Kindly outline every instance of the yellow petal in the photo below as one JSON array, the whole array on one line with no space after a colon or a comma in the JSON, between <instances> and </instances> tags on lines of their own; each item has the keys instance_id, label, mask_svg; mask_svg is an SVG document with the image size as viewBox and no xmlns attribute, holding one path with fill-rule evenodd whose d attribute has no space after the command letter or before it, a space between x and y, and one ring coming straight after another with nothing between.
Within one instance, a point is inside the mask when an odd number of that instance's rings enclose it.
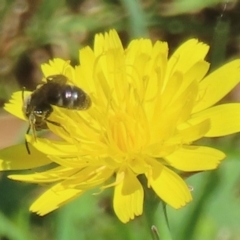
<instances>
[{"instance_id":1,"label":"yellow petal","mask_svg":"<svg viewBox=\"0 0 240 240\"><path fill-rule=\"evenodd\" d=\"M160 163L153 159L150 162L151 172L145 175L148 179L150 185L159 197L168 204L173 207L177 209L182 207L192 200L192 196L191 195L188 187L181 177L171 170Z\"/></svg>"},{"instance_id":2,"label":"yellow petal","mask_svg":"<svg viewBox=\"0 0 240 240\"><path fill-rule=\"evenodd\" d=\"M62 182L62 186L65 188L70 188L85 189L89 189L97 186L100 185L106 181L112 176L113 172L112 170L103 166L97 167L93 166L95 167L86 167L82 169L78 169L78 172L74 174L69 178Z\"/></svg>"},{"instance_id":3,"label":"yellow petal","mask_svg":"<svg viewBox=\"0 0 240 240\"><path fill-rule=\"evenodd\" d=\"M224 65L210 74L200 82L199 89L200 97L199 95L199 100L195 106L193 110L193 114L207 108L215 104L234 88L240 81L240 60L235 60L231 62Z\"/></svg>"},{"instance_id":4,"label":"yellow petal","mask_svg":"<svg viewBox=\"0 0 240 240\"><path fill-rule=\"evenodd\" d=\"M183 94L185 94L192 91L189 88L193 82L199 83L206 74L209 68L210 64L205 61L201 60L201 61L195 63L187 72L183 74L179 72L176 72L172 74L171 78L168 79L168 82L164 91L167 91L168 86L171 81L172 83L173 87L173 92L166 93L164 92L165 95L169 97L172 102L176 99ZM181 76L181 78L178 77L174 83L174 76L176 79L176 74ZM168 103L168 99L165 99L165 97L163 94L163 100ZM195 98L193 99L195 99L197 94L194 94ZM197 86L197 90L198 92L198 88Z\"/></svg>"},{"instance_id":5,"label":"yellow petal","mask_svg":"<svg viewBox=\"0 0 240 240\"><path fill-rule=\"evenodd\" d=\"M203 60L208 52L209 48L210 47L205 44L200 42L199 43L197 39L190 39L182 44L174 53L169 60L168 67L168 71L169 69L171 73L172 72L178 71L184 73L186 72L194 65L199 61Z\"/></svg>"},{"instance_id":6,"label":"yellow petal","mask_svg":"<svg viewBox=\"0 0 240 240\"><path fill-rule=\"evenodd\" d=\"M210 127L210 121L207 119L203 121L194 125L187 124L181 125L180 125L178 130L173 137L169 138L164 144L160 141L148 146L145 150L145 154L151 155L153 157L157 158L161 158L167 156L176 150L176 145L183 144L188 144L203 137L208 131Z\"/></svg>"},{"instance_id":7,"label":"yellow petal","mask_svg":"<svg viewBox=\"0 0 240 240\"><path fill-rule=\"evenodd\" d=\"M123 48L122 43L119 37L117 32L113 29L103 35L104 34L97 34L95 35L94 44L94 52L96 56L98 56L102 54L104 54L105 51L108 51L112 49L121 49L122 52L123 50Z\"/></svg>"},{"instance_id":8,"label":"yellow petal","mask_svg":"<svg viewBox=\"0 0 240 240\"><path fill-rule=\"evenodd\" d=\"M220 163L221 160L225 158L225 154L219 150L208 147L200 146L185 146L181 148L180 148L172 153L171 155L165 157L165 158L170 165L179 170L186 171L199 171L215 169Z\"/></svg>"},{"instance_id":9,"label":"yellow petal","mask_svg":"<svg viewBox=\"0 0 240 240\"><path fill-rule=\"evenodd\" d=\"M59 141L50 140L41 138L37 138L36 140L31 136L30 135L26 135L26 139L28 143L30 143L33 147L37 149L43 153L49 155L62 156L66 156L73 155L73 156L77 155L77 149L75 145L69 144L65 142ZM32 151L33 148L32 147L30 151Z\"/></svg>"},{"instance_id":10,"label":"yellow petal","mask_svg":"<svg viewBox=\"0 0 240 240\"><path fill-rule=\"evenodd\" d=\"M35 183L44 183L53 182L61 180L64 180L74 174L78 171L80 171L78 169L74 169L63 167L60 166L53 169L38 173L29 174L21 175L9 175L8 178L15 180L28 182Z\"/></svg>"},{"instance_id":11,"label":"yellow petal","mask_svg":"<svg viewBox=\"0 0 240 240\"><path fill-rule=\"evenodd\" d=\"M195 64L185 73L184 78L184 82L189 82L194 80L200 82L207 73L209 69L210 65L209 63L203 60L199 61Z\"/></svg>"},{"instance_id":12,"label":"yellow petal","mask_svg":"<svg viewBox=\"0 0 240 240\"><path fill-rule=\"evenodd\" d=\"M227 135L234 133L236 133L240 131L240 104L238 103L232 103L230 104L224 104L212 107L194 115L191 117L193 118L188 121L188 124L195 124L203 121L207 119L209 119L211 127L205 136L208 137L215 137Z\"/></svg>"},{"instance_id":13,"label":"yellow petal","mask_svg":"<svg viewBox=\"0 0 240 240\"><path fill-rule=\"evenodd\" d=\"M171 138L170 139L170 140L166 142L166 144L173 143L177 144L180 143L189 143L199 139L203 137L209 131L210 127L210 121L207 119L195 125L188 125L184 127L183 126L183 125L178 126L178 131L176 135Z\"/></svg>"},{"instance_id":14,"label":"yellow petal","mask_svg":"<svg viewBox=\"0 0 240 240\"><path fill-rule=\"evenodd\" d=\"M9 102L4 105L4 108L5 110L13 115L14 115L19 118L26 121L27 118L26 117L24 113L24 102L26 99L26 98L32 93L28 91L24 91L24 100L22 97L22 91L18 91L13 93Z\"/></svg>"},{"instance_id":15,"label":"yellow petal","mask_svg":"<svg viewBox=\"0 0 240 240\"><path fill-rule=\"evenodd\" d=\"M96 69L96 64L95 60L96 60L94 53L90 47L85 47L79 51L79 60L81 63L80 67L79 65L75 67L76 75L78 77L76 80L75 85L86 90L86 92L90 93L96 93L96 88L94 78L95 73Z\"/></svg>"},{"instance_id":16,"label":"yellow petal","mask_svg":"<svg viewBox=\"0 0 240 240\"><path fill-rule=\"evenodd\" d=\"M121 172L117 173L117 182L119 178L122 178L122 181L115 187L113 203L115 213L122 222L125 223L132 219L136 216L138 216L142 214L143 204L143 191L142 187L140 183L136 177L131 171L126 170Z\"/></svg>"},{"instance_id":17,"label":"yellow petal","mask_svg":"<svg viewBox=\"0 0 240 240\"><path fill-rule=\"evenodd\" d=\"M39 167L51 163L50 159L44 154L33 148L30 155L27 152L25 144L18 144L20 145L15 145L1 150L0 153L0 170L11 170L30 169Z\"/></svg>"},{"instance_id":18,"label":"yellow petal","mask_svg":"<svg viewBox=\"0 0 240 240\"><path fill-rule=\"evenodd\" d=\"M59 157L57 156L49 155L49 158L54 162L60 165L69 168L67 167L78 169L83 168L87 166L88 166L90 161L76 156L77 157Z\"/></svg>"},{"instance_id":19,"label":"yellow petal","mask_svg":"<svg viewBox=\"0 0 240 240\"><path fill-rule=\"evenodd\" d=\"M45 192L31 205L30 210L31 211L36 213L42 216L53 211L61 206L67 202L68 202L74 199L79 196L83 193L83 191L78 189L59 189L60 186L61 188L61 184L57 184Z\"/></svg>"}]
</instances>

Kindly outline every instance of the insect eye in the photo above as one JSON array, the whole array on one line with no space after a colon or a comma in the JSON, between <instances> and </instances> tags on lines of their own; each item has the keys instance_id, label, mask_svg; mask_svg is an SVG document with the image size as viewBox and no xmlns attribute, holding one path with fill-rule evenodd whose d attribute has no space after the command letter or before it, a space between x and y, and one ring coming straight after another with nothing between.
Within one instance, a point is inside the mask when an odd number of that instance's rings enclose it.
<instances>
[{"instance_id":1,"label":"insect eye","mask_svg":"<svg viewBox=\"0 0 240 240\"><path fill-rule=\"evenodd\" d=\"M43 115L43 111L39 110L35 110L34 113L34 114L39 117Z\"/></svg>"}]
</instances>

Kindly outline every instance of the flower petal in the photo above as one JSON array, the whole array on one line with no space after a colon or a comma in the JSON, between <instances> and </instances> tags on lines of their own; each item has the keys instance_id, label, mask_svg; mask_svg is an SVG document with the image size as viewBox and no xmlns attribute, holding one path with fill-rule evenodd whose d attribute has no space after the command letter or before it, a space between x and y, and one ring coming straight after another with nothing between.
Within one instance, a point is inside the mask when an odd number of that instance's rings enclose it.
<instances>
[{"instance_id":1,"label":"flower petal","mask_svg":"<svg viewBox=\"0 0 240 240\"><path fill-rule=\"evenodd\" d=\"M44 183L53 182L61 180L64 180L79 171L78 169L67 168L65 167L60 166L53 169L52 169L38 173L28 174L22 175L24 174L18 175L9 175L8 178L15 180L28 182L35 183Z\"/></svg>"},{"instance_id":2,"label":"flower petal","mask_svg":"<svg viewBox=\"0 0 240 240\"><path fill-rule=\"evenodd\" d=\"M178 131L175 134L175 135L168 139L164 144L160 141L153 144L147 146L144 153L151 156L152 157L158 158L162 158L169 155L170 154L175 151L176 147L176 145L183 144L187 144L191 143L191 142L199 139L204 136L208 131L210 127L210 122L207 118L203 121L193 125L187 124L183 124L178 127Z\"/></svg>"},{"instance_id":3,"label":"flower petal","mask_svg":"<svg viewBox=\"0 0 240 240\"><path fill-rule=\"evenodd\" d=\"M96 93L96 89L94 76L96 70L95 67L95 61L96 59L94 53L90 47L85 47L79 51L79 60L81 63L81 65L76 66L75 69L77 78L75 83L74 84L79 87L83 87L87 92ZM78 80L81 79L81 81Z\"/></svg>"},{"instance_id":4,"label":"flower petal","mask_svg":"<svg viewBox=\"0 0 240 240\"><path fill-rule=\"evenodd\" d=\"M1 150L0 153L0 170L3 171L10 170L14 170L19 169L17 170L26 169L30 169L42 166L51 163L50 159L44 154L35 149L31 149L31 153L30 156L27 152L25 144L18 144L20 145L15 145Z\"/></svg>"},{"instance_id":5,"label":"flower petal","mask_svg":"<svg viewBox=\"0 0 240 240\"><path fill-rule=\"evenodd\" d=\"M200 87L199 92L201 94L198 101L193 110L193 114L207 108L213 105L221 99L235 87L240 81L240 59L232 61L229 63L224 65L210 74L205 78L201 81L199 87Z\"/></svg>"},{"instance_id":6,"label":"flower petal","mask_svg":"<svg viewBox=\"0 0 240 240\"><path fill-rule=\"evenodd\" d=\"M190 68L198 62L204 59L210 47L200 41L199 43L197 39L190 39L182 44L174 53L169 60L168 67L170 71L170 72L174 72L179 71L183 73L187 72Z\"/></svg>"},{"instance_id":7,"label":"flower petal","mask_svg":"<svg viewBox=\"0 0 240 240\"><path fill-rule=\"evenodd\" d=\"M31 211L36 213L42 216L53 211L61 206L67 202L76 198L85 192L83 190L75 189L67 189L61 188L61 183L55 185L51 188L45 192L31 205L30 210Z\"/></svg>"},{"instance_id":8,"label":"flower petal","mask_svg":"<svg viewBox=\"0 0 240 240\"><path fill-rule=\"evenodd\" d=\"M37 138L37 140L33 140L35 139L31 136L30 135L26 135L26 139L28 143L30 143L33 147L37 149L43 153L47 155L64 156L72 156L70 155L76 156L77 154L77 149L75 145L69 144L65 142L59 141L55 141L41 138Z\"/></svg>"},{"instance_id":9,"label":"flower petal","mask_svg":"<svg viewBox=\"0 0 240 240\"><path fill-rule=\"evenodd\" d=\"M197 140L203 137L209 131L210 127L210 121L207 119L195 125L188 125L187 128L185 124L185 129L182 125L178 126L178 131L176 135L171 138L170 139L170 140L166 142L166 144L173 143L177 144L180 143L186 143L186 144Z\"/></svg>"},{"instance_id":10,"label":"flower petal","mask_svg":"<svg viewBox=\"0 0 240 240\"><path fill-rule=\"evenodd\" d=\"M72 175L71 177L62 182L62 187L66 188L89 189L93 188L102 184L106 181L112 176L113 172L112 170L103 166L98 167L92 166L94 167L86 167L82 169L79 169L77 173Z\"/></svg>"},{"instance_id":11,"label":"flower petal","mask_svg":"<svg viewBox=\"0 0 240 240\"><path fill-rule=\"evenodd\" d=\"M165 158L170 165L179 170L186 171L199 171L215 169L219 164L221 160L225 158L225 154L219 150L208 147L200 146L185 146L181 148L180 148L172 153L171 155L165 157Z\"/></svg>"},{"instance_id":12,"label":"flower petal","mask_svg":"<svg viewBox=\"0 0 240 240\"><path fill-rule=\"evenodd\" d=\"M114 209L116 214L120 220L124 223L128 222L129 220L134 219L135 216L138 216L142 214L143 206L143 191L142 187L140 183L134 174L130 171L126 169L126 170L117 173L117 181L122 178L122 181L115 187L113 203Z\"/></svg>"},{"instance_id":13,"label":"flower petal","mask_svg":"<svg viewBox=\"0 0 240 240\"><path fill-rule=\"evenodd\" d=\"M107 51L111 50L112 49L121 49L122 53L123 52L123 48L122 43L119 37L117 32L113 29L114 30L110 30L108 34L107 31L104 35L102 34L97 34L95 35L94 44L94 52L96 55L96 57L102 54Z\"/></svg>"},{"instance_id":14,"label":"flower petal","mask_svg":"<svg viewBox=\"0 0 240 240\"><path fill-rule=\"evenodd\" d=\"M19 118L26 121L27 118L26 117L23 110L24 103L23 101L32 93L28 91L24 91L24 98L25 98L24 100L22 96L23 92L22 91L18 91L13 93L9 102L4 105L4 108L5 110L13 115L14 115Z\"/></svg>"},{"instance_id":15,"label":"flower petal","mask_svg":"<svg viewBox=\"0 0 240 240\"><path fill-rule=\"evenodd\" d=\"M194 81L192 80L200 82L204 77L207 73L209 69L210 65L209 63L203 60L199 61L195 64L185 73L184 78L184 83L185 81L187 82Z\"/></svg>"},{"instance_id":16,"label":"flower petal","mask_svg":"<svg viewBox=\"0 0 240 240\"><path fill-rule=\"evenodd\" d=\"M188 124L195 124L203 121L207 119L209 119L211 127L205 136L208 137L217 137L239 132L240 130L240 104L238 103L230 103L228 104L224 104L216 106L213 107L199 113L193 115L192 117L193 118L188 121Z\"/></svg>"},{"instance_id":17,"label":"flower petal","mask_svg":"<svg viewBox=\"0 0 240 240\"><path fill-rule=\"evenodd\" d=\"M168 204L173 207L177 209L182 207L192 200L192 196L191 195L188 187L181 177L171 170L160 163L153 159L151 159L150 162L151 172L146 174L147 179L148 177L149 184L160 198Z\"/></svg>"}]
</instances>

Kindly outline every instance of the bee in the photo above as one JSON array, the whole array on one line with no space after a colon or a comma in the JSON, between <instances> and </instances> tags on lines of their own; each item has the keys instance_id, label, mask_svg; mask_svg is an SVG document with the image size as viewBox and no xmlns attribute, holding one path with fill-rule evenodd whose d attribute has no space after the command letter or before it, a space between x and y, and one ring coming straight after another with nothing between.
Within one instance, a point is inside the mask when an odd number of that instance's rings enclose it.
<instances>
[{"instance_id":1,"label":"bee","mask_svg":"<svg viewBox=\"0 0 240 240\"><path fill-rule=\"evenodd\" d=\"M82 89L75 86L67 84L68 78L63 75L59 74L57 75L51 75L46 78L46 83L41 84L24 102L24 89L22 92L22 96L24 103L23 110L27 119L28 117L29 125L26 134L28 134L32 129L33 136L36 140L36 131L48 128L47 123L50 123L60 127L64 127L60 124L56 122L49 120L48 118L53 111L52 105L64 108L76 110L84 110L88 109L91 105L91 100L89 96ZM30 154L30 152L27 140L25 140L25 143L28 154Z\"/></svg>"}]
</instances>

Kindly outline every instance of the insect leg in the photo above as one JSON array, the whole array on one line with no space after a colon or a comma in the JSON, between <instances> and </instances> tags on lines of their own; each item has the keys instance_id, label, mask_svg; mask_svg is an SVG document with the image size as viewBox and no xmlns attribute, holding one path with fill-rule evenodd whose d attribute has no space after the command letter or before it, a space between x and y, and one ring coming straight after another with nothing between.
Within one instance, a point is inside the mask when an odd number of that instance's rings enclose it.
<instances>
[{"instance_id":1,"label":"insect leg","mask_svg":"<svg viewBox=\"0 0 240 240\"><path fill-rule=\"evenodd\" d=\"M54 125L60 127L69 135L69 133L60 123L46 119L45 120L45 121Z\"/></svg>"},{"instance_id":2,"label":"insect leg","mask_svg":"<svg viewBox=\"0 0 240 240\"><path fill-rule=\"evenodd\" d=\"M25 87L23 87L22 90L22 101L24 105L24 95Z\"/></svg>"},{"instance_id":3,"label":"insect leg","mask_svg":"<svg viewBox=\"0 0 240 240\"><path fill-rule=\"evenodd\" d=\"M31 154L30 151L29 147L29 143L27 141L25 136L25 143L26 149L29 155ZM31 128L30 123L26 132L26 134L28 134Z\"/></svg>"},{"instance_id":4,"label":"insect leg","mask_svg":"<svg viewBox=\"0 0 240 240\"><path fill-rule=\"evenodd\" d=\"M30 130L32 130L34 140L35 142L37 138L36 135L36 131L34 123L35 122L29 121L29 125L27 130L26 133L27 134L29 134ZM28 154L32 154L30 152L29 146L29 143L27 141L25 137L25 144Z\"/></svg>"},{"instance_id":5,"label":"insect leg","mask_svg":"<svg viewBox=\"0 0 240 240\"><path fill-rule=\"evenodd\" d=\"M61 124L57 122L46 119L45 120L45 121L54 125L57 126L61 127Z\"/></svg>"}]
</instances>

